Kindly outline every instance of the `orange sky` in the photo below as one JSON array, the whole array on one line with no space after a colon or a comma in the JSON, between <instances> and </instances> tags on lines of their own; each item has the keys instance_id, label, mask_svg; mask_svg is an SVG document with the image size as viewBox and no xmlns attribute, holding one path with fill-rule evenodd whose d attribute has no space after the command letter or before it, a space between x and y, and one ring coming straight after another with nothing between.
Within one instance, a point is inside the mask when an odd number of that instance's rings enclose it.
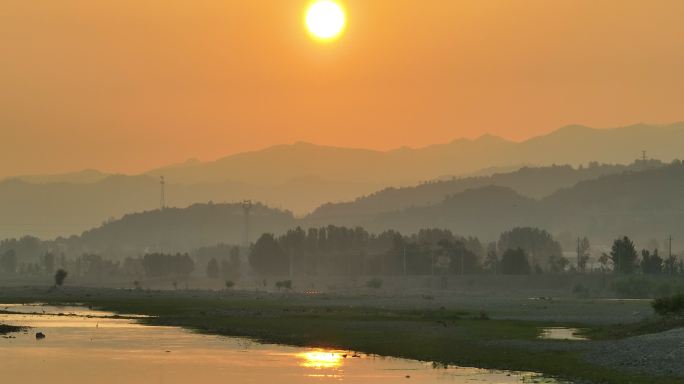
<instances>
[{"instance_id":1,"label":"orange sky","mask_svg":"<svg viewBox=\"0 0 684 384\"><path fill-rule=\"evenodd\" d=\"M303 28L302 13L308 0L3 0L0 6L0 175L57 172L89 168L130 173L192 157L208 160L239 151L302 140L323 144L385 149L406 145L419 146L489 133L518 140L572 123L606 127L642 122L663 123L684 120L684 1L674 0L572 0L345 0L349 22L345 36L330 45L312 41Z\"/></svg>"}]
</instances>

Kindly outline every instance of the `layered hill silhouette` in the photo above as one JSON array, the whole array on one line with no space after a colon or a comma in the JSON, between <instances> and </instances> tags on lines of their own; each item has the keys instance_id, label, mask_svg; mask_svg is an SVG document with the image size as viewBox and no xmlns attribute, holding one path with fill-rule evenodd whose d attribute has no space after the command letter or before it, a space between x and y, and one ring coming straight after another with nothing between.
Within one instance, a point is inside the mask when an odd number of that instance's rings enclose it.
<instances>
[{"instance_id":1,"label":"layered hill silhouette","mask_svg":"<svg viewBox=\"0 0 684 384\"><path fill-rule=\"evenodd\" d=\"M445 228L464 236L476 236L485 242L497 239L501 232L519 226L531 226L545 229L556 235L566 233L572 236L588 236L595 245L606 246L617 236L628 235L644 246L652 243L652 239L663 241L667 236L684 239L684 166L679 160L671 164L639 171L631 170L583 181L539 199L525 196L508 187L492 185L468 189L449 196L438 203L412 207L360 217L354 219L329 217L326 225L362 226L374 232L392 229L407 233L414 233L423 228ZM153 251L182 252L220 243L242 244L244 232L244 215L240 204L196 204L186 208L171 208L126 215L120 219L107 222L78 236L58 239L50 244L51 248L66 253L95 252L117 258ZM252 211L250 229L252 242L262 233L282 233L296 226L307 228L322 224L308 218L296 218L289 212L257 204Z\"/></svg>"},{"instance_id":2,"label":"layered hill silhouette","mask_svg":"<svg viewBox=\"0 0 684 384\"><path fill-rule=\"evenodd\" d=\"M592 163L585 167L574 168L570 165L541 167L524 167L512 172L500 173L484 176L458 178L454 177L448 180L438 180L419 184L415 186L398 188L390 187L348 202L323 204L307 217L312 221L324 222L330 218L343 221L347 218L350 222L367 217L372 217L380 213L398 210L415 206L421 206L439 203L447 197L468 190L488 186L497 186L506 187L528 197L539 198L545 197L562 188L570 187L581 181L593 179L630 170L636 171L659 167L664 164L657 160L638 160L629 165Z\"/></svg>"},{"instance_id":3,"label":"layered hill silhouette","mask_svg":"<svg viewBox=\"0 0 684 384\"><path fill-rule=\"evenodd\" d=\"M229 244L242 244L245 236L243 208L241 204L195 204L186 208L170 208L126 215L120 219L104 223L100 226L84 232L81 236L57 240L61 248L68 249L96 251L109 257L136 256L143 252L187 252L203 246L222 243ZM251 207L249 223L251 236L256 237L263 233L280 233L296 225L296 220L290 212L274 209L258 203Z\"/></svg>"},{"instance_id":4,"label":"layered hill silhouette","mask_svg":"<svg viewBox=\"0 0 684 384\"><path fill-rule=\"evenodd\" d=\"M409 233L426 226L433 226L451 229L455 232L493 239L500 232L516 226L532 226L544 228L555 234L566 232L575 235L587 236L605 245L618 236L627 235L643 243L648 242L652 239L663 240L669 236L684 238L684 229L681 225L684 219L684 165L679 161L667 166L641 171L627 171L590 180L581 181L572 187L562 189L542 199L528 198L507 187L492 186L470 189L449 197L437 204L408 208L378 215L365 220L359 220L359 224L374 230L391 227Z\"/></svg>"},{"instance_id":5,"label":"layered hill silhouette","mask_svg":"<svg viewBox=\"0 0 684 384\"><path fill-rule=\"evenodd\" d=\"M403 148L386 152L321 146L304 143L276 146L262 150L233 155L211 162L193 161L153 170L140 175L109 175L93 170L61 175L21 176L0 182L0 238L15 237L27 234L48 238L78 234L105 221L128 213L156 209L159 205L159 176L165 176L167 183L167 201L170 206L183 207L200 202L229 202L250 199L292 211L299 216L315 211L308 219L323 224L329 218L341 221L341 216L372 215L394 210L440 202L446 195L488 185L508 186L524 196L538 198L580 181L620 171L619 167L577 171L569 168L537 169L532 167L513 173L471 178L451 178L483 170L510 169L524 164L541 167L553 164L629 163L645 149L653 156L668 161L681 156L680 143L684 142L684 122L670 125L640 125L611 129L596 129L580 126L568 126L548 134L517 143L486 135L474 140L460 139L450 143L415 149ZM390 189L369 195L388 186L415 186L398 192ZM316 209L324 203L354 201L349 204L332 204ZM424 183L431 180L442 180L444 184Z\"/></svg>"},{"instance_id":6,"label":"layered hill silhouette","mask_svg":"<svg viewBox=\"0 0 684 384\"><path fill-rule=\"evenodd\" d=\"M302 142L291 145L274 146L263 150L232 155L212 162L193 161L153 170L146 174L154 176L161 175L181 183L229 181L237 182L277 184L300 178L315 177L338 182L373 183L384 183L388 185L412 184L421 181L437 179L446 175L462 175L493 167L505 167L525 165L580 164L593 160L602 163L627 163L640 155L642 150L648 150L652 156L668 161L682 156L680 145L684 139L684 122L668 125L652 125L642 124L610 129L596 129L578 125L566 126L546 135L535 137L519 143L486 134L474 140L459 139L447 144L434 145L416 149L404 148L384 152L370 150L321 146Z\"/></svg>"},{"instance_id":7,"label":"layered hill silhouette","mask_svg":"<svg viewBox=\"0 0 684 384\"><path fill-rule=\"evenodd\" d=\"M65 182L37 183L14 179L0 182L0 239L28 235L49 238L78 234L114 218L118 218L127 213L154 210L160 206L160 187L158 179L147 175L131 176L113 175L96 182L83 183ZM263 202L275 207L300 209L300 213L311 207L331 200L345 200L378 189L373 185L333 182L313 178L296 180L278 185L253 185L228 181L212 183L185 184L168 182L166 186L166 201L170 207L185 207L200 202L235 202L247 199Z\"/></svg>"}]
</instances>

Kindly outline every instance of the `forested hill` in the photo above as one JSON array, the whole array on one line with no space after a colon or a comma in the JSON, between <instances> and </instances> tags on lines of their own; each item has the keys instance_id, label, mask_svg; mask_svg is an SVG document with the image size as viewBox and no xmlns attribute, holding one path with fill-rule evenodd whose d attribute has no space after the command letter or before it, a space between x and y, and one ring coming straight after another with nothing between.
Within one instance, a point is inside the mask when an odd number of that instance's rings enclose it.
<instances>
[{"instance_id":1,"label":"forested hill","mask_svg":"<svg viewBox=\"0 0 684 384\"><path fill-rule=\"evenodd\" d=\"M449 197L437 204L409 208L393 212L381 214L365 223L372 230L378 230L390 228L398 230L403 233L412 233L421 228L440 228L449 229L456 233L464 235L473 235L486 239L495 239L502 231L518 226L533 225L537 216L538 202L531 198L522 196L508 187L486 186L481 188L469 189Z\"/></svg>"},{"instance_id":2,"label":"forested hill","mask_svg":"<svg viewBox=\"0 0 684 384\"><path fill-rule=\"evenodd\" d=\"M196 204L186 208L170 208L126 215L119 220L113 220L91 230L85 232L80 236L73 236L67 239L58 239L54 242L56 247L70 254L79 254L83 252L94 252L117 258L129 255L137 255L143 252L184 252L193 250L206 245L213 245L221 243L232 244L242 244L244 234L244 212L241 204ZM260 204L255 204L250 211L250 231L252 240L265 232L279 233L298 225L291 212L274 209Z\"/></svg>"},{"instance_id":3,"label":"forested hill","mask_svg":"<svg viewBox=\"0 0 684 384\"><path fill-rule=\"evenodd\" d=\"M423 183L417 186L398 188L386 188L375 193L358 198L354 201L338 203L330 203L323 205L310 214L308 219L314 222L324 222L328 219L342 220L347 219L354 221L359 219L373 217L379 214L417 206L431 205L439 203L447 197L470 189L488 186L499 186L509 188L524 196L536 198L543 198L563 188L571 187L581 181L595 179L603 176L620 173L626 171L660 167L662 163L656 160L646 161L637 161L629 165L603 164L591 163L586 167L575 168L569 165L556 165L545 167L525 167L516 171L476 177L456 178Z\"/></svg>"},{"instance_id":4,"label":"forested hill","mask_svg":"<svg viewBox=\"0 0 684 384\"><path fill-rule=\"evenodd\" d=\"M457 233L490 238L497 233L515 226L526 225L544 228L553 233L569 232L575 235L586 235L601 242L606 242L618 235L626 235L645 241L653 239L662 240L671 235L677 238L684 238L684 177L684 166L680 161L667 166L643 171L630 171L581 182L574 186L560 190L540 200L523 197L511 189L503 187L485 187L467 190L452 196L437 204L409 208L379 215L365 220L365 225L372 229L392 228L409 233L423 227L432 226L447 228Z\"/></svg>"},{"instance_id":5,"label":"forested hill","mask_svg":"<svg viewBox=\"0 0 684 384\"><path fill-rule=\"evenodd\" d=\"M582 182L571 188L560 190L541 201L546 214L551 218L550 222L553 226L585 231L587 233L603 233L607 235L611 233L640 235L642 239L653 238L662 240L670 235L680 239L684 238L684 166L680 161L668 166L641 172L630 172L607 176L599 179Z\"/></svg>"}]
</instances>

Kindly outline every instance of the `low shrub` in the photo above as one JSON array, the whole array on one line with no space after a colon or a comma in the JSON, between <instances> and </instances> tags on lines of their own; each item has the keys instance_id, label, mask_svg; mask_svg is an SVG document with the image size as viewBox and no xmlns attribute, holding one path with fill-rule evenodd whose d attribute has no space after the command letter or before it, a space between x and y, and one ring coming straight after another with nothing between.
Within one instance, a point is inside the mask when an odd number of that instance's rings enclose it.
<instances>
[{"instance_id":1,"label":"low shrub","mask_svg":"<svg viewBox=\"0 0 684 384\"><path fill-rule=\"evenodd\" d=\"M652 306L656 313L662 316L677 315L684 315L684 294L679 294L673 296L658 298L652 302Z\"/></svg>"}]
</instances>

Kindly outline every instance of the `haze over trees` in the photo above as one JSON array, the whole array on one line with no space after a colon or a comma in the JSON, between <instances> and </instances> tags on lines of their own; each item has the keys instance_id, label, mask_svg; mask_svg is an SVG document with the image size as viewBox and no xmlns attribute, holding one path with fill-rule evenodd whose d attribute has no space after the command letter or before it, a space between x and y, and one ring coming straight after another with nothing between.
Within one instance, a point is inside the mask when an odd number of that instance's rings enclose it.
<instances>
[{"instance_id":1,"label":"haze over trees","mask_svg":"<svg viewBox=\"0 0 684 384\"><path fill-rule=\"evenodd\" d=\"M17 272L18 261L16 253L13 249L9 249L5 251L0 255L0 268L4 272L9 274Z\"/></svg>"},{"instance_id":2,"label":"haze over trees","mask_svg":"<svg viewBox=\"0 0 684 384\"><path fill-rule=\"evenodd\" d=\"M498 242L498 248L506 250L522 250L525 254L533 268L539 268L554 271L563 271L568 261L563 261L561 245L547 231L536 228L528 227L519 227L502 233Z\"/></svg>"},{"instance_id":3,"label":"haze over trees","mask_svg":"<svg viewBox=\"0 0 684 384\"><path fill-rule=\"evenodd\" d=\"M145 272L148 277L165 277L188 278L194 269L194 262L188 254L173 254L151 253L144 256L142 261Z\"/></svg>"},{"instance_id":4,"label":"haze over trees","mask_svg":"<svg viewBox=\"0 0 684 384\"><path fill-rule=\"evenodd\" d=\"M455 275L485 273L497 273L496 266L485 263L485 247L478 238L457 236L448 230L438 229L423 229L412 235L407 236L391 230L376 234L370 233L360 227L355 228L329 226L318 228L311 228L306 231L300 228L296 228L279 237L269 234L262 235L257 241L251 251L250 264L254 271L260 274L269 276L298 275L346 275L350 276L369 275ZM536 250L534 241L539 240L534 235L518 242ZM527 266L524 273L529 273L529 254L521 249L522 256ZM504 239L500 245L507 246ZM506 264L504 274L509 271ZM536 233L546 234L542 231L532 232ZM494 249L494 259L498 258ZM539 272L545 269L540 265ZM503 248L502 253L509 249Z\"/></svg>"},{"instance_id":5,"label":"haze over trees","mask_svg":"<svg viewBox=\"0 0 684 384\"><path fill-rule=\"evenodd\" d=\"M589 235L594 244L609 246L617 233L628 233L632 239L642 244L654 238L663 238L670 235L676 238L684 238L680 224L684 219L684 166L678 162L658 168L606 176L582 182L540 200L524 197L504 187L491 186L467 191L446 198L439 204L415 207L360 219L359 224L346 227L363 227L370 233L379 234L391 228L404 233L416 233L423 228L441 228L481 239L484 243L498 240L501 233L516 227L533 227L544 228L548 234L570 233L566 252L576 251L572 233ZM244 237L244 213L240 204L197 204L184 209L172 208L126 215L123 219L110 221L79 236L45 241L28 236L0 241L0 256L11 250L24 264L24 268L35 268L25 262L44 264L40 258L49 253L58 258L61 254L76 255L92 253L121 261L127 257L136 257L143 253L153 251L170 253L189 252L217 244L242 244ZM304 228L315 227L311 218L295 218L291 213L256 204L250 216L250 231L255 235L262 233L284 234L289 228L300 226ZM221 250L222 255L229 255L230 248ZM559 259L547 260L545 255L542 263L563 260ZM7 266L11 269L11 256L7 256ZM211 257L202 260L203 269ZM213 255L220 262L226 257ZM665 268L673 262L665 260ZM331 217L327 220L334 223L335 219Z\"/></svg>"},{"instance_id":6,"label":"haze over trees","mask_svg":"<svg viewBox=\"0 0 684 384\"><path fill-rule=\"evenodd\" d=\"M465 274L486 272L503 273L503 253L520 248L525 253L531 272L560 272L574 269L580 272L596 267L598 253L591 259L591 245L607 251L618 233L629 234L629 240L644 247L631 249L623 238L618 246L601 265L620 273L673 274L679 267L676 257L665 256L654 238L684 238L680 224L684 218L684 166L679 160L666 165L653 160L640 161L628 166L593 165L582 169L563 166L528 168L489 177L439 181L414 187L387 189L349 204L329 205L308 216L296 218L291 212L256 203L251 210L249 221L252 249L244 248L245 218L242 204L195 204L186 208L166 208L125 215L120 220L112 219L77 236L47 240L26 236L0 241L0 271L7 274L38 275L51 274L59 268L66 268L73 276L156 275L140 258L147 254L188 254L195 264L190 272L225 279L237 279L250 268L266 275L335 273L353 276L363 274ZM555 184L579 182L542 198L526 196L506 186L488 185L461 190L466 185L499 183L524 187L534 181L528 190L550 188ZM438 203L428 200L452 188L461 191L444 196ZM364 212L367 203L378 209ZM264 233L273 234L271 239L257 237ZM382 207L404 207L381 212ZM336 215L348 209L353 215ZM322 219L327 225L316 225ZM319 216L324 211L331 216ZM232 244L244 244L241 249Z\"/></svg>"},{"instance_id":7,"label":"haze over trees","mask_svg":"<svg viewBox=\"0 0 684 384\"><path fill-rule=\"evenodd\" d=\"M378 278L382 287L382 277L421 276L432 277L446 286L446 279L478 275L510 275L600 273L617 276L658 275L678 275L684 273L684 266L675 254L663 258L659 249L639 248L630 237L622 236L615 239L610 253L601 254L595 249L581 247L590 241L580 241L580 255L574 255L572 250L563 253L558 241L546 230L533 227L517 227L502 232L496 241L483 241L476 237L458 235L447 229L427 228L407 235L393 230L374 233L360 227L331 226L315 228L293 228L280 235L265 233L259 236L249 249L224 244L202 247L189 253L172 253L152 252L117 260L95 253L72 254L43 252L28 260L17 259L13 250L5 250L0 258L0 274L42 279L51 276L51 269L68 271L74 280L101 283L109 281L133 281L136 289L140 289L141 281L168 284L172 281L177 290L179 281L186 286L193 279L206 279L219 282L229 289L238 284L251 284L262 279L270 281L298 281L311 277L340 277L354 281L360 277ZM623 297L648 297L655 292L674 292L670 286L656 287L647 281L630 279L616 280L612 287ZM586 265L578 266L577 260Z\"/></svg>"}]
</instances>

